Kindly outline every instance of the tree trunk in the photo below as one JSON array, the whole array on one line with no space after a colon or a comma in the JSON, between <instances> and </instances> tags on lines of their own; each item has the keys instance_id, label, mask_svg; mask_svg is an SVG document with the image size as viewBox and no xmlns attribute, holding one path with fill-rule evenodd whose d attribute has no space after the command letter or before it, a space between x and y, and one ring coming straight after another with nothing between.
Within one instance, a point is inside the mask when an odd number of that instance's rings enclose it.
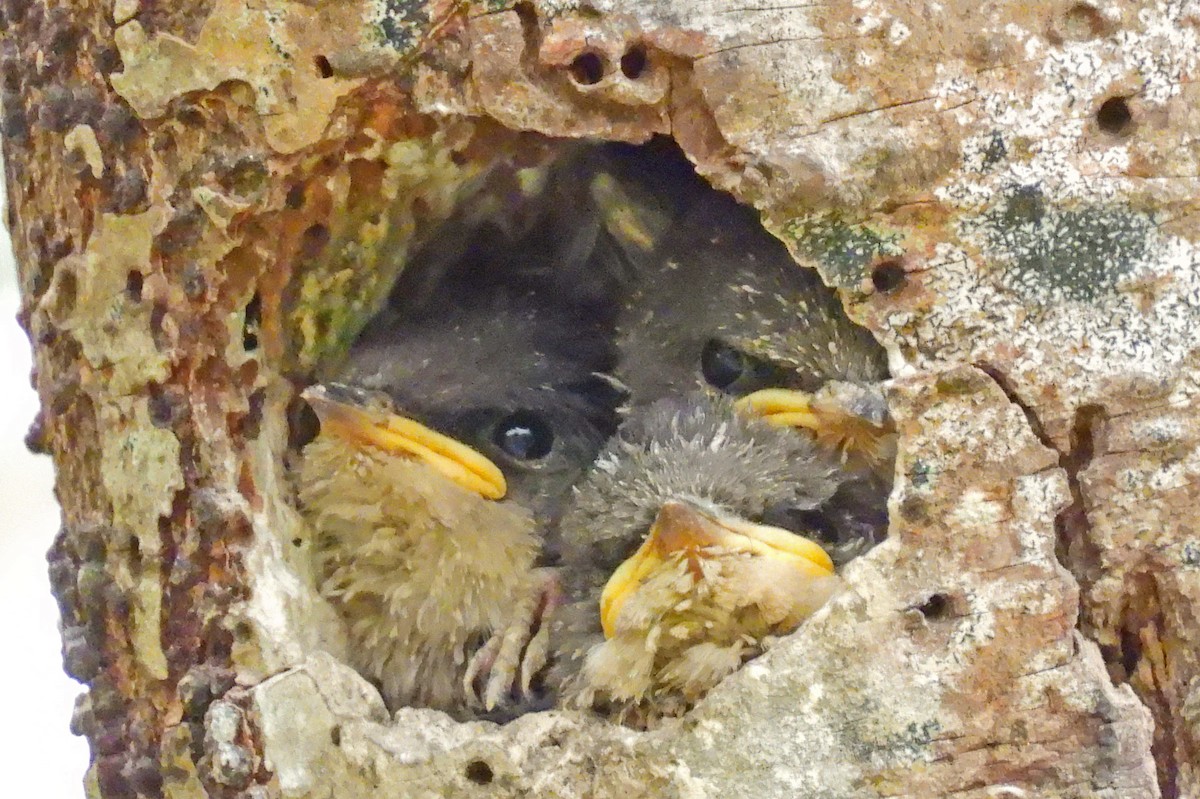
<instances>
[{"instance_id":1,"label":"tree trunk","mask_svg":"<svg viewBox=\"0 0 1200 799\"><path fill-rule=\"evenodd\" d=\"M89 796L437 796L1200 797L1200 430L1195 422L1200 286L1195 224L1200 163L1200 7L1193 3L904 2L752 5L666 0L598 4L296 1L88 4L3 3L3 132L12 230L43 410L29 440L54 456L64 527L50 555L68 672L89 684L73 723L92 745ZM902 433L889 541L847 569L849 590L789 639L724 683L682 725L640 734L573 713L538 714L500 728L407 709L390 720L374 690L342 663L339 621L313 590L305 538L286 473L292 378L331 364L384 296L410 248L459 205L557 152L553 137L639 140L670 133L709 181L761 209L765 224L841 292L849 312L888 348L897 379L890 398Z\"/></svg>"}]
</instances>

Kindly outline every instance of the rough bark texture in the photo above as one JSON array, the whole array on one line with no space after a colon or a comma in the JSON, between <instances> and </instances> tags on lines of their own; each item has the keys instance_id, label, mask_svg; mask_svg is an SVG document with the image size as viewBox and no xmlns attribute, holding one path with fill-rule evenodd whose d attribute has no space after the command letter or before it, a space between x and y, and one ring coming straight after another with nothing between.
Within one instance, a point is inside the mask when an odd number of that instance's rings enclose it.
<instances>
[{"instance_id":1,"label":"rough bark texture","mask_svg":"<svg viewBox=\"0 0 1200 799\"><path fill-rule=\"evenodd\" d=\"M733 6L688 0L576 3L323 2L59 3L3 2L3 131L13 236L44 411L29 440L54 455L65 526L50 556L69 672L90 685L73 722L91 743L90 796L423 796L1200 797L1200 566L1196 330L1200 328L1200 252L1195 241L1200 167L1200 5L1193 3L880 2ZM329 364L380 300L412 245L455 207L555 152L543 135L638 140L671 133L711 182L754 204L803 265L816 267L892 354L901 442L891 539L847 570L848 591L770 653L735 675L679 726L642 735L570 713L529 716L509 726L457 725L430 711L387 715L372 689L339 661L338 621L315 595L285 467L292 376Z\"/></svg>"}]
</instances>

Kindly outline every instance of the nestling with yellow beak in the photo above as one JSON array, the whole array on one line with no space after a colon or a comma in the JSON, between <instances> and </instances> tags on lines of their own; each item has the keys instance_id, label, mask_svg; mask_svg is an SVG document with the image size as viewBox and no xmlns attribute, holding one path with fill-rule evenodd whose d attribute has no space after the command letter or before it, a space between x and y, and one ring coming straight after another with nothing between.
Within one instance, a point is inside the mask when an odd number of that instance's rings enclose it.
<instances>
[{"instance_id":1,"label":"nestling with yellow beak","mask_svg":"<svg viewBox=\"0 0 1200 799\"><path fill-rule=\"evenodd\" d=\"M840 461L839 490L818 512L777 510L770 523L810 529L840 565L879 542L887 534L886 499L891 489L896 437L881 386L887 375L885 352L867 331L848 320L836 293L824 285L815 271L798 267L781 242L762 228L756 213L692 175L689 182L671 169L671 179L684 195L670 204L647 201L644 183L627 169L597 174L590 188L604 214L612 241L619 245L636 278L616 322L619 362L614 374L628 388L631 409L698 389L735 398L738 408L809 437Z\"/></svg>"},{"instance_id":2,"label":"nestling with yellow beak","mask_svg":"<svg viewBox=\"0 0 1200 799\"><path fill-rule=\"evenodd\" d=\"M634 410L578 488L574 503L562 521L563 577L570 599L554 616L551 640L556 659L548 678L564 705L594 707L638 726L685 711L726 675L760 652L771 637L791 632L828 599L838 585L832 560L819 545L791 531L761 522L776 507L816 509L836 491L837 464L820 453L811 440L736 411L731 400L696 391L684 398L665 400Z\"/></svg>"},{"instance_id":3,"label":"nestling with yellow beak","mask_svg":"<svg viewBox=\"0 0 1200 799\"><path fill-rule=\"evenodd\" d=\"M348 627L353 665L379 685L389 708L411 705L438 708L462 719L500 707L533 702L532 679L545 661L546 628L540 622L557 601L554 575L536 564L545 531L557 524L564 498L615 427L616 394L602 375L612 367L611 337L602 324L583 319L578 308L529 294L489 288L481 297L452 282L419 313L381 316L363 333L336 379L304 392L320 420L320 433L303 451L298 478L301 507L314 532L320 592L339 610Z\"/></svg>"}]
</instances>

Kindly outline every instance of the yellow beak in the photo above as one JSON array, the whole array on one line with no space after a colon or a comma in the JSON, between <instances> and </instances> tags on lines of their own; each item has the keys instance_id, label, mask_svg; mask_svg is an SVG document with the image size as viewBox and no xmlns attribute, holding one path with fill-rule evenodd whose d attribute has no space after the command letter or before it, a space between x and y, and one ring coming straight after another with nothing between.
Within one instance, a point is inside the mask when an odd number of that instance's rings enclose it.
<instances>
[{"instance_id":1,"label":"yellow beak","mask_svg":"<svg viewBox=\"0 0 1200 799\"><path fill-rule=\"evenodd\" d=\"M324 386L314 385L305 390L302 395L320 418L322 434L333 435L359 446L369 446L390 454L418 459L457 484L488 499L497 500L505 496L507 488L503 473L491 460L474 449L408 418L381 408L375 408L332 397Z\"/></svg>"},{"instance_id":2,"label":"yellow beak","mask_svg":"<svg viewBox=\"0 0 1200 799\"><path fill-rule=\"evenodd\" d=\"M615 570L602 591L600 606L601 620L606 638L611 638L622 606L653 573L678 555L686 556L697 570L697 559L730 552L743 552L770 558L788 565L807 576L826 577L834 574L833 564L827 553L818 545L807 539L780 528L756 524L737 518L716 518L684 502L670 501L662 506L646 539L638 550Z\"/></svg>"},{"instance_id":3,"label":"yellow beak","mask_svg":"<svg viewBox=\"0 0 1200 799\"><path fill-rule=\"evenodd\" d=\"M796 390L773 388L756 391L740 399L735 403L735 407L740 411L759 416L772 423L781 426L806 428L815 432L821 428L821 417L813 406L813 396L808 393Z\"/></svg>"},{"instance_id":4,"label":"yellow beak","mask_svg":"<svg viewBox=\"0 0 1200 799\"><path fill-rule=\"evenodd\" d=\"M873 467L878 467L894 456L894 429L889 421L878 424L849 410L830 398L790 389L772 388L754 392L738 400L734 406L740 411L757 416L774 425L806 429L822 445L864 460Z\"/></svg>"}]
</instances>

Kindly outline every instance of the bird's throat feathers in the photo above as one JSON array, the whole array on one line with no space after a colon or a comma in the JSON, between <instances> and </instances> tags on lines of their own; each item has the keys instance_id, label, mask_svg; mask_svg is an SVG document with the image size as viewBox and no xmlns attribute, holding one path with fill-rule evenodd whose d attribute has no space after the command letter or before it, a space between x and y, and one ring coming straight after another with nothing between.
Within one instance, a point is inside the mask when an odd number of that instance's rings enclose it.
<instances>
[{"instance_id":1,"label":"bird's throat feathers","mask_svg":"<svg viewBox=\"0 0 1200 799\"><path fill-rule=\"evenodd\" d=\"M473 641L502 627L514 600L532 590L532 569L537 550L536 524L529 513L511 503L488 500L453 483L418 461L347 446L343 440L320 435L303 450L299 474L299 500L314 537L316 578L322 595L339 609L349 628L357 666L376 679L386 678L385 672L419 663L448 675L461 674L465 654ZM388 696L389 703L439 705L439 679L419 682L432 696ZM451 662L428 663L433 652L445 653ZM444 691L453 691L458 685L448 679Z\"/></svg>"}]
</instances>

